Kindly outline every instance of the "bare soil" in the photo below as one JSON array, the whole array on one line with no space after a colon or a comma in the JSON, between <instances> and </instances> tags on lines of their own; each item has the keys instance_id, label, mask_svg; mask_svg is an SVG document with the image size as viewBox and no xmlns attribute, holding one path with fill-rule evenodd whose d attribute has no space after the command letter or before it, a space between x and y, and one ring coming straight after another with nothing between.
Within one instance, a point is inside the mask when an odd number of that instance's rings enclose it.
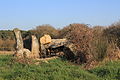
<instances>
[{"instance_id":1,"label":"bare soil","mask_svg":"<svg viewBox=\"0 0 120 80\"><path fill-rule=\"evenodd\" d=\"M7 55L11 54L14 54L15 51L0 51L0 55L9 54Z\"/></svg>"}]
</instances>

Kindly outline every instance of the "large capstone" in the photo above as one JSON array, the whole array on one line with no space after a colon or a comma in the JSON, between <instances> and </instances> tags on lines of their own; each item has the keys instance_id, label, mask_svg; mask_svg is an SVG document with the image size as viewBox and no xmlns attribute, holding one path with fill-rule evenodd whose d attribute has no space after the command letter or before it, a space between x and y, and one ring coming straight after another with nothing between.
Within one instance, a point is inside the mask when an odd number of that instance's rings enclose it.
<instances>
[{"instance_id":1,"label":"large capstone","mask_svg":"<svg viewBox=\"0 0 120 80\"><path fill-rule=\"evenodd\" d=\"M40 43L43 44L47 44L51 43L51 39L50 35L44 35L44 36L40 38Z\"/></svg>"}]
</instances>

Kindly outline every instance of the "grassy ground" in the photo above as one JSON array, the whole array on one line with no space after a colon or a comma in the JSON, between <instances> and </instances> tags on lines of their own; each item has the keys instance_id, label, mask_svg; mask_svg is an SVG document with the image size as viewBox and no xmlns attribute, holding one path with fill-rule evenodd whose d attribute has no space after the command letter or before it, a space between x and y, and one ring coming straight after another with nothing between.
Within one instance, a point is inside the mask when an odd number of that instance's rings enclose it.
<instances>
[{"instance_id":1,"label":"grassy ground","mask_svg":"<svg viewBox=\"0 0 120 80\"><path fill-rule=\"evenodd\" d=\"M11 58L13 56L7 55L0 55L0 80L108 80L112 79L115 80L119 80L120 76L119 77L120 71L120 62L109 63L105 65L89 71L84 70L79 66L69 64L67 61L64 61L59 58L60 59L51 60L47 63L42 63L38 65L28 64L30 65L26 64L23 64L12 61Z\"/></svg>"},{"instance_id":2,"label":"grassy ground","mask_svg":"<svg viewBox=\"0 0 120 80\"><path fill-rule=\"evenodd\" d=\"M90 70L90 72L98 76L103 78L105 80L120 80L120 61L112 61L110 62L109 62L105 64L100 67L96 67L95 69Z\"/></svg>"}]
</instances>

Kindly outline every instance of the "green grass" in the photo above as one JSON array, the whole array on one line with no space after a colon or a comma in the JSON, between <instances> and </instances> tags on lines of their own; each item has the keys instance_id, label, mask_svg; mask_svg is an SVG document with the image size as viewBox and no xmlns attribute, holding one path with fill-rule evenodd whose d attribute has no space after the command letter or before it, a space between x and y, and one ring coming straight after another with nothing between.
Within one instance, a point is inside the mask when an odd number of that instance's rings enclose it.
<instances>
[{"instance_id":1,"label":"green grass","mask_svg":"<svg viewBox=\"0 0 120 80\"><path fill-rule=\"evenodd\" d=\"M12 56L8 55L0 55L0 80L91 80L89 79L94 80L101 80L96 75L92 74L87 71L84 70L80 68L80 66L71 65L66 61L62 61L61 59L57 59L49 61L49 63L42 63L38 65L31 64L27 65L29 64L23 64L15 62L14 63L11 59Z\"/></svg>"},{"instance_id":2,"label":"green grass","mask_svg":"<svg viewBox=\"0 0 120 80\"><path fill-rule=\"evenodd\" d=\"M98 67L94 69L87 71L88 70L83 70L81 67L81 66L72 65L68 62L66 60L64 61L59 58L60 59L57 59L51 60L47 63L42 62L42 63L38 65L32 64L23 64L16 62L12 60L12 56L10 55L0 55L0 80L120 80L120 63L119 61L115 62L110 62L100 67Z\"/></svg>"},{"instance_id":3,"label":"green grass","mask_svg":"<svg viewBox=\"0 0 120 80\"><path fill-rule=\"evenodd\" d=\"M100 77L104 78L104 80L120 80L120 61L112 61L110 62L109 62L101 66L94 69L90 70L90 72Z\"/></svg>"}]
</instances>

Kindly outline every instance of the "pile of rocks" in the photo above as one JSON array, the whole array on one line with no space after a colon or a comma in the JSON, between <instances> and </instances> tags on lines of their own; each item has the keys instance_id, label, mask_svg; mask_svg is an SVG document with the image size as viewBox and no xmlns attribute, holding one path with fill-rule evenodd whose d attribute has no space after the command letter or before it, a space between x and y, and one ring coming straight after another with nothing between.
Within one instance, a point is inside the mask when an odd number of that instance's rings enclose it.
<instances>
[{"instance_id":1,"label":"pile of rocks","mask_svg":"<svg viewBox=\"0 0 120 80\"><path fill-rule=\"evenodd\" d=\"M73 51L73 47L72 49L71 45L69 45L67 40L65 39L51 39L50 35L45 35L38 40L36 36L34 35L31 36L31 40L32 38L30 45L31 43L31 50L24 48L24 45L20 30L16 28L12 31L14 31L16 39L16 51L14 55L20 58L26 57L27 58L37 58L46 57L48 55L52 55L50 54L54 52L51 52L51 50L53 51L57 49L57 50L61 52L61 50L66 52L66 47L70 49L69 50Z\"/></svg>"}]
</instances>

